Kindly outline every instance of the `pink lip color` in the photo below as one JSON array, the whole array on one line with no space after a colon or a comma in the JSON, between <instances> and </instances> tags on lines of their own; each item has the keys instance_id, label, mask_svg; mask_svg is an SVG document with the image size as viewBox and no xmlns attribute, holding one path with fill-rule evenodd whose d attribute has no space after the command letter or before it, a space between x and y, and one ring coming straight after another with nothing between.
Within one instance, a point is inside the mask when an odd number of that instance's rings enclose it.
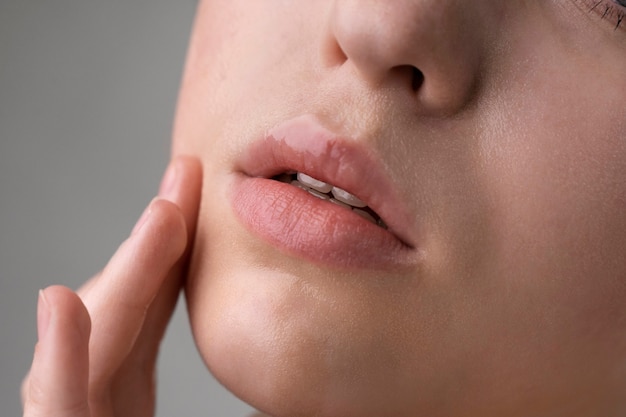
<instances>
[{"instance_id":1,"label":"pink lip color","mask_svg":"<svg viewBox=\"0 0 626 417\"><path fill-rule=\"evenodd\" d=\"M271 244L291 254L325 265L354 268L384 269L407 266L415 262L417 252L408 232L409 217L379 163L370 150L349 138L343 138L324 128L311 116L304 116L286 122L271 130L266 137L252 144L240 159L238 168L241 173L234 182L231 198L233 210L247 228ZM294 186L270 179L277 174L294 171L303 173L346 190L365 202L378 213L388 226L386 230L365 220L349 210L319 199Z\"/></svg>"}]
</instances>

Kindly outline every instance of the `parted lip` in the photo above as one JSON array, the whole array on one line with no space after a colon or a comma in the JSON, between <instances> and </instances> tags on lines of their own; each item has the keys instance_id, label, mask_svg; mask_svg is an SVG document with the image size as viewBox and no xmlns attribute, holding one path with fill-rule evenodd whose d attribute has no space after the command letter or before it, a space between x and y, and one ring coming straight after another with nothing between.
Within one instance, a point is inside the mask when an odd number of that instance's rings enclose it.
<instances>
[{"instance_id":1,"label":"parted lip","mask_svg":"<svg viewBox=\"0 0 626 417\"><path fill-rule=\"evenodd\" d=\"M385 172L382 162L365 142L339 135L326 128L312 115L303 115L284 122L271 129L261 138L251 143L238 160L236 169L250 177L269 178L285 172L301 172L347 191L368 204L370 208L378 214L388 227L388 233L392 234L407 248L415 249L417 245L416 239L412 232L412 223L407 206L399 197L393 183Z\"/></svg>"}]
</instances>

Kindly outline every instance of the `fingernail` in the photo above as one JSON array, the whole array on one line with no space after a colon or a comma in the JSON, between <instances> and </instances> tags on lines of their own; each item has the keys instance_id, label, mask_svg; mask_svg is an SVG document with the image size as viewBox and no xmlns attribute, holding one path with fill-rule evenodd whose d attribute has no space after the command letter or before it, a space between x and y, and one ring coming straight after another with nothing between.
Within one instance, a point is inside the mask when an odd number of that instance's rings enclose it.
<instances>
[{"instance_id":1,"label":"fingernail","mask_svg":"<svg viewBox=\"0 0 626 417\"><path fill-rule=\"evenodd\" d=\"M44 338L49 325L51 315L51 311L49 303L46 298L44 290L40 289L38 297L37 320L38 339L40 342Z\"/></svg>"},{"instance_id":2,"label":"fingernail","mask_svg":"<svg viewBox=\"0 0 626 417\"><path fill-rule=\"evenodd\" d=\"M150 215L152 211L152 206L154 202L158 198L154 198L148 205L144 211L135 225L131 233L131 235L133 235L137 233L145 224L150 216Z\"/></svg>"},{"instance_id":3,"label":"fingernail","mask_svg":"<svg viewBox=\"0 0 626 417\"><path fill-rule=\"evenodd\" d=\"M168 167L161 183L160 186L158 195L161 197L171 201L175 201L176 193L176 183L178 175L178 164L176 161L172 161Z\"/></svg>"}]
</instances>

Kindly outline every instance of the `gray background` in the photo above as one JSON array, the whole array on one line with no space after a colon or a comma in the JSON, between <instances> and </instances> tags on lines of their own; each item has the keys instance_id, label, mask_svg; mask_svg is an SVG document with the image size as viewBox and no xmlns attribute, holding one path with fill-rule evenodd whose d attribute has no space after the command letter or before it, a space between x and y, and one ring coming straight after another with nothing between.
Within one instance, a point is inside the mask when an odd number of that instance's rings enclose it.
<instances>
[{"instance_id":1,"label":"gray background","mask_svg":"<svg viewBox=\"0 0 626 417\"><path fill-rule=\"evenodd\" d=\"M36 336L35 308L38 289L57 282L74 288L102 267L120 242L126 237L139 214L155 193L168 158L170 133L178 87L196 2L189 0L0 0L0 416L20 416L19 384L30 363ZM211 378L195 350L184 311L184 303L180 303L164 343L160 363L158 416L213 416L236 417L248 415L251 409L237 400Z\"/></svg>"}]
</instances>

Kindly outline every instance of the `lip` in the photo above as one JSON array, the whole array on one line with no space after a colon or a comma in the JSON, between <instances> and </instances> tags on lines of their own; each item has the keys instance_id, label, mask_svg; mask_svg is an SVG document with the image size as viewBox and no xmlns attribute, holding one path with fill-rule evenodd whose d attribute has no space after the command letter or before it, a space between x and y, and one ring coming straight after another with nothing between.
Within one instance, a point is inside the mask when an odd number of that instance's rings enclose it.
<instances>
[{"instance_id":1,"label":"lip","mask_svg":"<svg viewBox=\"0 0 626 417\"><path fill-rule=\"evenodd\" d=\"M269 243L290 254L324 265L352 268L386 269L411 265L416 262L418 250L410 232L410 218L407 210L384 171L382 163L363 142L336 134L322 126L314 116L304 115L287 121L269 130L265 136L254 142L243 152L236 165L237 174L230 198L233 211L246 228ZM344 189L363 201L382 218L388 228L383 228L369 222L349 210L319 199L298 188L270 178L285 172L301 172L317 179Z\"/></svg>"}]
</instances>

